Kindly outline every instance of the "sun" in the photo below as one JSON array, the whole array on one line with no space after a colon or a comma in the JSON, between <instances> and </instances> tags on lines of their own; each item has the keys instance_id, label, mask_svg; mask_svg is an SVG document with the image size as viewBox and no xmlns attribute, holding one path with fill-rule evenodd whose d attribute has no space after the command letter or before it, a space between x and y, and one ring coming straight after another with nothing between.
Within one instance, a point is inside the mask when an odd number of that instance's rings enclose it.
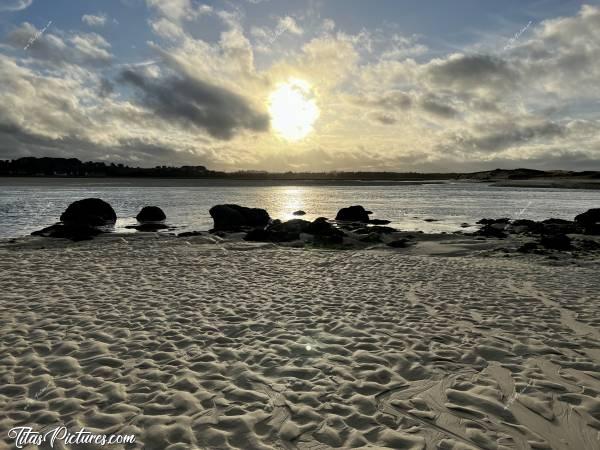
<instances>
[{"instance_id":1,"label":"sun","mask_svg":"<svg viewBox=\"0 0 600 450\"><path fill-rule=\"evenodd\" d=\"M313 129L313 125L319 116L320 112L315 99L310 84L303 80L297 79L291 79L286 82L279 85L271 94L269 98L269 109L272 128L283 138L290 141L297 141L307 136Z\"/></svg>"}]
</instances>

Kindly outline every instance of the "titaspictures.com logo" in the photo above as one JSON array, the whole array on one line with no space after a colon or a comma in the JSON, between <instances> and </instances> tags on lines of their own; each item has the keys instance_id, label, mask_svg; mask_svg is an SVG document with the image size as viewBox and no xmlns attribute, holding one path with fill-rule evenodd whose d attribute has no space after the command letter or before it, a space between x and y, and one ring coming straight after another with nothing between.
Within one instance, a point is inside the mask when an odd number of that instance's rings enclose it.
<instances>
[{"instance_id":1,"label":"titaspictures.com logo","mask_svg":"<svg viewBox=\"0 0 600 450\"><path fill-rule=\"evenodd\" d=\"M71 445L84 444L106 445L123 444L130 444L135 443L135 435L107 434L95 434L82 428L78 431L73 433L63 426L59 426L45 432L34 431L32 427L16 427L9 430L8 435L9 439L14 439L16 447L20 449L28 445L35 445L39 446L45 443L49 444L52 449L57 442L61 441L65 444Z\"/></svg>"}]
</instances>

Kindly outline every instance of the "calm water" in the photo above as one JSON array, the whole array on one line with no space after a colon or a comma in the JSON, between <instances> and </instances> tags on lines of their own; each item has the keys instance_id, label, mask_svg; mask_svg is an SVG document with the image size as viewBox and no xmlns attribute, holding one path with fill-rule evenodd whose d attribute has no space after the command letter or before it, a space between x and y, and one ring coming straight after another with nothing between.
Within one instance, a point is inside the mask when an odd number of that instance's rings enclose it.
<instances>
[{"instance_id":1,"label":"calm water","mask_svg":"<svg viewBox=\"0 0 600 450\"><path fill-rule=\"evenodd\" d=\"M462 222L473 224L482 217L518 217L539 220L551 217L571 219L577 214L593 207L600 207L600 191L580 190L524 188L504 188L472 183L415 184L345 185L283 185L279 183L188 180L90 179L28 179L0 178L0 237L13 237L25 235L57 221L61 213L72 201L88 197L98 197L110 202L119 217L116 227L116 231L124 231L123 226L136 223L134 217L144 205L156 205L162 207L168 218L167 223L177 226L179 231L211 229L213 223L207 211L211 206L221 203L237 203L242 205L265 208L273 218L290 219L295 210L302 209L308 213L304 218L309 220L321 216L333 218L339 208L359 203L375 213L371 217L391 220L395 226L404 230L449 231L459 230ZM438 219L438 222L424 222L428 218Z\"/></svg>"}]
</instances>

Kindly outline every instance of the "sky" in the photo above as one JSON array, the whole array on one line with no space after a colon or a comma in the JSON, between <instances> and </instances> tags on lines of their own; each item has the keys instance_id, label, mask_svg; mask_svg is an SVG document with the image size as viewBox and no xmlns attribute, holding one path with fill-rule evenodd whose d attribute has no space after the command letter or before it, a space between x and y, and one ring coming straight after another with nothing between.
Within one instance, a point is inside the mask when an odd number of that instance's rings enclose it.
<instances>
[{"instance_id":1,"label":"sky","mask_svg":"<svg viewBox=\"0 0 600 450\"><path fill-rule=\"evenodd\" d=\"M227 1L157 0L0 0L0 160L29 156L70 157L148 167L159 165L203 165L215 170L463 172L501 168L600 170L600 0L477 0L434 1L420 0L249 0Z\"/></svg>"}]
</instances>

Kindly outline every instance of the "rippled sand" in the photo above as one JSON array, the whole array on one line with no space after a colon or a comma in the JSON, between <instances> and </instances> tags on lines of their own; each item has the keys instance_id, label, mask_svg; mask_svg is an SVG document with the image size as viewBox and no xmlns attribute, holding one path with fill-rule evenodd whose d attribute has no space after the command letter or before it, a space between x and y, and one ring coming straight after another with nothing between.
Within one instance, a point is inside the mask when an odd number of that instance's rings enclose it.
<instances>
[{"instance_id":1,"label":"rippled sand","mask_svg":"<svg viewBox=\"0 0 600 450\"><path fill-rule=\"evenodd\" d=\"M0 447L12 445L7 431L15 426L87 428L102 433L136 434L138 446L150 449L315 449L364 447L402 449L600 449L600 284L597 267L552 267L500 258L406 256L400 251L313 251L244 244L206 245L201 238L182 239L145 236L110 237L76 245L30 239L0 246Z\"/></svg>"}]
</instances>

